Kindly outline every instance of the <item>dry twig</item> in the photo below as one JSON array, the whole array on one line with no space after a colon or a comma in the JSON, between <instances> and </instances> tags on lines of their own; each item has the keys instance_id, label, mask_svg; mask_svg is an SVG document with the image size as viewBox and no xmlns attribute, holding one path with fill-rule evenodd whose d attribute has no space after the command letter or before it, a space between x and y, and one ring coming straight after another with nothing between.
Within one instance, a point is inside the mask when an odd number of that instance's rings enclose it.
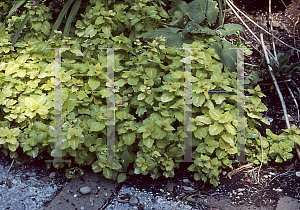
<instances>
[{"instance_id":1,"label":"dry twig","mask_svg":"<svg viewBox=\"0 0 300 210\"><path fill-rule=\"evenodd\" d=\"M10 170L14 162L14 158L7 172L7 174Z\"/></svg>"},{"instance_id":2,"label":"dry twig","mask_svg":"<svg viewBox=\"0 0 300 210\"><path fill-rule=\"evenodd\" d=\"M275 45L274 38L273 29L272 20L271 5L271 0L269 0L269 19L270 29L272 36L271 34L272 39L272 43L274 51L274 55L276 59L276 61L277 59L278 61L277 56Z\"/></svg>"},{"instance_id":3,"label":"dry twig","mask_svg":"<svg viewBox=\"0 0 300 210\"><path fill-rule=\"evenodd\" d=\"M228 2L232 4L233 5L228 4L231 7L232 11L236 11L233 8L233 7L244 16L251 22L257 26L259 28L269 35L273 35L271 33L266 30L256 23L250 18L236 7L231 1L227 0L226 0L227 4L228 3ZM275 39L285 45L297 51L298 52L300 52L300 50L297 49L287 44L275 36L274 37ZM242 21L240 17L241 16L238 16L236 12L235 13L240 20L241 20L244 25L244 21ZM261 44L260 40L255 36L256 40L257 41ZM250 30L249 29L249 28L245 26L249 31L253 34L254 33ZM268 53L270 53L268 49L266 49ZM272 58L274 57L272 56L274 55L270 54ZM277 61L278 60L274 61L277 62ZM252 38L251 36L250 38Z\"/></svg>"},{"instance_id":4,"label":"dry twig","mask_svg":"<svg viewBox=\"0 0 300 210\"><path fill-rule=\"evenodd\" d=\"M231 176L237 174L239 172L244 170L245 169L253 167L253 163L249 163L249 164L244 165L238 168L233 170L227 174L227 176L230 180L231 178Z\"/></svg>"},{"instance_id":5,"label":"dry twig","mask_svg":"<svg viewBox=\"0 0 300 210\"><path fill-rule=\"evenodd\" d=\"M270 65L269 58L267 53L266 48L263 41L263 35L262 33L260 34L262 46L265 54L266 59L268 66L269 71L271 75L274 85L276 89L281 102L284 114L285 120L286 120L287 128L289 129L291 128L290 125L287 113L285 102L283 98L282 94L280 90L272 69ZM298 157L300 160L300 152L298 147L295 141L295 146Z\"/></svg>"}]
</instances>

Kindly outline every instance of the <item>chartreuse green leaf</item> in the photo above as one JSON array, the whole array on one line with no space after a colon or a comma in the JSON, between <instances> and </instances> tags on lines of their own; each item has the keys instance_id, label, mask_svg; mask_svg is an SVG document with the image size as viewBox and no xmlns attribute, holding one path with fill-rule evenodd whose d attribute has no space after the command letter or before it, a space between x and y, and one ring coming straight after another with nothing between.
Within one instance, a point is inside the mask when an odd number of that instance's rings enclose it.
<instances>
[{"instance_id":1,"label":"chartreuse green leaf","mask_svg":"<svg viewBox=\"0 0 300 210\"><path fill-rule=\"evenodd\" d=\"M90 85L91 90L96 90L100 85L100 81L97 80L93 78L90 78L88 81L89 87Z\"/></svg>"},{"instance_id":2,"label":"chartreuse green leaf","mask_svg":"<svg viewBox=\"0 0 300 210\"><path fill-rule=\"evenodd\" d=\"M85 35L90 36L90 38L94 37L97 33L97 29L96 31L93 25L89 25L86 29L85 31Z\"/></svg>"},{"instance_id":3,"label":"chartreuse green leaf","mask_svg":"<svg viewBox=\"0 0 300 210\"><path fill-rule=\"evenodd\" d=\"M219 120L218 122L221 123L226 123L231 122L233 118L229 111L228 111L226 112L225 112Z\"/></svg>"},{"instance_id":4,"label":"chartreuse green leaf","mask_svg":"<svg viewBox=\"0 0 300 210\"><path fill-rule=\"evenodd\" d=\"M184 117L182 113L180 112L175 112L175 116L178 121L180 122L184 122Z\"/></svg>"},{"instance_id":5,"label":"chartreuse green leaf","mask_svg":"<svg viewBox=\"0 0 300 210\"><path fill-rule=\"evenodd\" d=\"M50 29L50 23L48 21L44 21L41 27L41 31L47 36L49 36L50 32L51 27Z\"/></svg>"},{"instance_id":6,"label":"chartreuse green leaf","mask_svg":"<svg viewBox=\"0 0 300 210\"><path fill-rule=\"evenodd\" d=\"M199 139L205 138L207 135L207 133L208 129L203 127L204 128L197 128L196 132L195 130L194 133L195 137Z\"/></svg>"},{"instance_id":7,"label":"chartreuse green leaf","mask_svg":"<svg viewBox=\"0 0 300 210\"><path fill-rule=\"evenodd\" d=\"M76 49L74 45L73 45L70 50L70 51L76 55L77 56L83 56L84 55L77 47Z\"/></svg>"},{"instance_id":8,"label":"chartreuse green leaf","mask_svg":"<svg viewBox=\"0 0 300 210\"><path fill-rule=\"evenodd\" d=\"M126 173L120 173L118 176L117 181L118 183L123 182L126 180Z\"/></svg>"},{"instance_id":9,"label":"chartreuse green leaf","mask_svg":"<svg viewBox=\"0 0 300 210\"><path fill-rule=\"evenodd\" d=\"M129 79L128 77L128 81L127 79L129 85L133 85L131 86L137 85L137 84L139 80L139 78L131 77Z\"/></svg>"},{"instance_id":10,"label":"chartreuse green leaf","mask_svg":"<svg viewBox=\"0 0 300 210\"><path fill-rule=\"evenodd\" d=\"M222 117L222 115L219 110L215 109L213 110L209 110L209 115L210 113L211 118L217 121Z\"/></svg>"},{"instance_id":11,"label":"chartreuse green leaf","mask_svg":"<svg viewBox=\"0 0 300 210\"><path fill-rule=\"evenodd\" d=\"M78 148L79 143L79 139L80 138L77 137L73 138L69 140L68 141L72 149L75 150Z\"/></svg>"},{"instance_id":12,"label":"chartreuse green leaf","mask_svg":"<svg viewBox=\"0 0 300 210\"><path fill-rule=\"evenodd\" d=\"M166 103L167 102L172 101L175 97L174 93L166 92L164 93L163 94L161 98L161 101Z\"/></svg>"},{"instance_id":13,"label":"chartreuse green leaf","mask_svg":"<svg viewBox=\"0 0 300 210\"><path fill-rule=\"evenodd\" d=\"M197 116L195 120L202 123L207 124L211 124L212 123L209 117L207 117L203 115L201 116Z\"/></svg>"},{"instance_id":14,"label":"chartreuse green leaf","mask_svg":"<svg viewBox=\"0 0 300 210\"><path fill-rule=\"evenodd\" d=\"M216 94L213 94L212 99L215 100L216 104L220 104L226 99L224 95L225 94L221 94L220 93Z\"/></svg>"},{"instance_id":15,"label":"chartreuse green leaf","mask_svg":"<svg viewBox=\"0 0 300 210\"><path fill-rule=\"evenodd\" d=\"M205 102L205 98L204 94L193 93L192 96L192 101L193 105L198 106L196 107L201 107L204 102Z\"/></svg>"},{"instance_id":16,"label":"chartreuse green leaf","mask_svg":"<svg viewBox=\"0 0 300 210\"><path fill-rule=\"evenodd\" d=\"M122 168L122 165L118 162L108 162L107 167L108 165L110 169L118 170Z\"/></svg>"},{"instance_id":17,"label":"chartreuse green leaf","mask_svg":"<svg viewBox=\"0 0 300 210\"><path fill-rule=\"evenodd\" d=\"M136 136L136 134L134 133L127 133L129 134L124 134L123 137L123 139L126 145L132 145L134 143Z\"/></svg>"},{"instance_id":18,"label":"chartreuse green leaf","mask_svg":"<svg viewBox=\"0 0 300 210\"><path fill-rule=\"evenodd\" d=\"M111 28L108 24L107 26L103 26L101 27L104 34L104 38L109 38L111 33Z\"/></svg>"},{"instance_id":19,"label":"chartreuse green leaf","mask_svg":"<svg viewBox=\"0 0 300 210\"><path fill-rule=\"evenodd\" d=\"M226 152L218 148L217 150L216 148L216 156L217 156L219 160L221 160L226 156Z\"/></svg>"},{"instance_id":20,"label":"chartreuse green leaf","mask_svg":"<svg viewBox=\"0 0 300 210\"><path fill-rule=\"evenodd\" d=\"M234 140L232 136L227 134L228 133L223 133L221 136L224 141L228 143L232 146L234 146Z\"/></svg>"},{"instance_id":21,"label":"chartreuse green leaf","mask_svg":"<svg viewBox=\"0 0 300 210\"><path fill-rule=\"evenodd\" d=\"M105 128L107 126L105 124L98 122L93 122L91 128L90 127L91 131L99 131Z\"/></svg>"},{"instance_id":22,"label":"chartreuse green leaf","mask_svg":"<svg viewBox=\"0 0 300 210\"><path fill-rule=\"evenodd\" d=\"M112 179L112 170L109 168L104 168L103 170L103 174L105 178L110 179Z\"/></svg>"},{"instance_id":23,"label":"chartreuse green leaf","mask_svg":"<svg viewBox=\"0 0 300 210\"><path fill-rule=\"evenodd\" d=\"M172 74L172 78L178 78L179 79L184 78L184 73L186 72L180 71L175 71L177 72L172 72L171 76Z\"/></svg>"},{"instance_id":24,"label":"chartreuse green leaf","mask_svg":"<svg viewBox=\"0 0 300 210\"><path fill-rule=\"evenodd\" d=\"M169 143L170 142L166 139L157 139L156 141L156 145L158 148L162 148L166 147ZM166 133L167 132L163 131L160 133L165 132L166 135Z\"/></svg>"},{"instance_id":25,"label":"chartreuse green leaf","mask_svg":"<svg viewBox=\"0 0 300 210\"><path fill-rule=\"evenodd\" d=\"M135 162L138 167L142 167L146 162L144 158L140 157L138 157Z\"/></svg>"},{"instance_id":26,"label":"chartreuse green leaf","mask_svg":"<svg viewBox=\"0 0 300 210\"><path fill-rule=\"evenodd\" d=\"M222 130L223 132L224 127L221 125L217 123L213 125L210 125L209 127L209 131L210 135L218 135Z\"/></svg>"},{"instance_id":27,"label":"chartreuse green leaf","mask_svg":"<svg viewBox=\"0 0 300 210\"><path fill-rule=\"evenodd\" d=\"M156 77L157 71L155 68L146 68L145 71L147 75L150 79L154 79Z\"/></svg>"},{"instance_id":28,"label":"chartreuse green leaf","mask_svg":"<svg viewBox=\"0 0 300 210\"><path fill-rule=\"evenodd\" d=\"M144 138L143 141L144 145L148 147L149 148L151 148L154 142L154 139L149 137L148 138Z\"/></svg>"},{"instance_id":29,"label":"chartreuse green leaf","mask_svg":"<svg viewBox=\"0 0 300 210\"><path fill-rule=\"evenodd\" d=\"M116 113L116 117L121 120L125 119L127 115L128 114L124 111L119 111Z\"/></svg>"},{"instance_id":30,"label":"chartreuse green leaf","mask_svg":"<svg viewBox=\"0 0 300 210\"><path fill-rule=\"evenodd\" d=\"M288 138L293 141L299 145L300 145L300 136L296 134L292 135L288 135Z\"/></svg>"},{"instance_id":31,"label":"chartreuse green leaf","mask_svg":"<svg viewBox=\"0 0 300 210\"><path fill-rule=\"evenodd\" d=\"M235 128L229 123L225 123L227 124L224 124L225 129L231 134L234 135L236 135L236 128Z\"/></svg>"},{"instance_id":32,"label":"chartreuse green leaf","mask_svg":"<svg viewBox=\"0 0 300 210\"><path fill-rule=\"evenodd\" d=\"M140 93L138 96L138 100L143 100L146 96L146 94L144 93Z\"/></svg>"}]
</instances>

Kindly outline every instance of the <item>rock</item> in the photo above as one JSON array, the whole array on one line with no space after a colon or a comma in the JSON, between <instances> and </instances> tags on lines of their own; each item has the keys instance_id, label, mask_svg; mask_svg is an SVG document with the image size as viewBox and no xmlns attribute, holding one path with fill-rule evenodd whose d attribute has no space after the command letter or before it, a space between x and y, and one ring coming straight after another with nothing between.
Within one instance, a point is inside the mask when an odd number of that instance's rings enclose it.
<instances>
[{"instance_id":1,"label":"rock","mask_svg":"<svg viewBox=\"0 0 300 210\"><path fill-rule=\"evenodd\" d=\"M167 191L172 193L173 191L173 183L167 183L166 189Z\"/></svg>"},{"instance_id":2,"label":"rock","mask_svg":"<svg viewBox=\"0 0 300 210\"><path fill-rule=\"evenodd\" d=\"M54 178L55 176L55 172L51 172L49 176L49 178Z\"/></svg>"},{"instance_id":3,"label":"rock","mask_svg":"<svg viewBox=\"0 0 300 210\"><path fill-rule=\"evenodd\" d=\"M49 177L45 177L42 179L44 182L47 182L51 179Z\"/></svg>"},{"instance_id":4,"label":"rock","mask_svg":"<svg viewBox=\"0 0 300 210\"><path fill-rule=\"evenodd\" d=\"M129 201L130 204L132 205L136 205L138 203L138 199L134 197L131 197Z\"/></svg>"},{"instance_id":5,"label":"rock","mask_svg":"<svg viewBox=\"0 0 300 210\"><path fill-rule=\"evenodd\" d=\"M297 171L296 174L297 177L300 177L300 171Z\"/></svg>"},{"instance_id":6,"label":"rock","mask_svg":"<svg viewBox=\"0 0 300 210\"><path fill-rule=\"evenodd\" d=\"M194 191L196 190L191 187L186 186L182 186L185 191Z\"/></svg>"},{"instance_id":7,"label":"rock","mask_svg":"<svg viewBox=\"0 0 300 210\"><path fill-rule=\"evenodd\" d=\"M190 180L188 179L183 179L183 182L186 183L190 183Z\"/></svg>"},{"instance_id":8,"label":"rock","mask_svg":"<svg viewBox=\"0 0 300 210\"><path fill-rule=\"evenodd\" d=\"M278 192L282 192L283 190L279 188L277 189L273 188L274 191Z\"/></svg>"},{"instance_id":9,"label":"rock","mask_svg":"<svg viewBox=\"0 0 300 210\"><path fill-rule=\"evenodd\" d=\"M36 173L34 172L26 172L25 174L30 177L32 177L36 176Z\"/></svg>"},{"instance_id":10,"label":"rock","mask_svg":"<svg viewBox=\"0 0 300 210\"><path fill-rule=\"evenodd\" d=\"M82 187L80 190L81 193L85 195L86 194L90 193L91 191L92 190L88 187Z\"/></svg>"},{"instance_id":11,"label":"rock","mask_svg":"<svg viewBox=\"0 0 300 210\"><path fill-rule=\"evenodd\" d=\"M162 189L159 190L163 193L165 191Z\"/></svg>"}]
</instances>

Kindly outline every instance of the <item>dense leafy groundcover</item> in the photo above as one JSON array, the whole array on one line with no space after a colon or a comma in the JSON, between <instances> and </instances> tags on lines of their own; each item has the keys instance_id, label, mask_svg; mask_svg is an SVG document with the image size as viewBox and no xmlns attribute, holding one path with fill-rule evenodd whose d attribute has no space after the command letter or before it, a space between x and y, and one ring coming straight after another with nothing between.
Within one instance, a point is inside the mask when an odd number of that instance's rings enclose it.
<instances>
[{"instance_id":1,"label":"dense leafy groundcover","mask_svg":"<svg viewBox=\"0 0 300 210\"><path fill-rule=\"evenodd\" d=\"M54 24L50 20L52 15L42 2L34 7L25 5L31 16L24 26L22 37L14 44L10 33L16 31L26 16L22 13L12 17L0 31L1 62L0 67L1 87L0 100L1 104L0 145L3 153L15 159L21 151L34 158L47 159L55 156L54 101L54 50L45 49L51 47L70 48L62 50L62 88L70 92L64 91L62 95L62 159L70 159L77 165L92 165L94 172L102 172L106 178L115 179L121 182L126 180L126 174L150 174L153 179L162 175L173 178L175 168L179 167L177 160L182 160L184 153L184 115L185 51L176 49L170 40L181 40L178 44L184 48L191 48L191 81L193 85L192 104L192 142L194 163L188 169L195 172L195 179L217 185L222 168L232 167L231 162L237 153L236 140L236 117L237 95L220 91L233 92L237 87L237 74L234 70L234 54L224 47L236 46L218 37L241 30L240 26L232 25L217 29L208 28L217 19L214 13L217 3L210 0L208 9L199 10L202 18L193 21L195 13L188 12L188 7L198 8L202 1L196 0L188 4L184 2L173 13L172 17L154 2L142 1L137 4L131 1L109 3L107 10L101 1L91 1L83 15L72 24L68 37L63 36L66 32L54 31L53 36L48 37ZM267 137L260 138L256 126L261 126L260 121L268 123L261 115L267 109L260 99L265 96L258 87L246 90L245 104L246 159L258 164L261 160L261 141L264 149L264 162L275 160L281 162L290 158L294 142L300 143L299 132L295 127L278 136L267 130ZM115 120L116 136L115 157L123 162L106 162L106 126L107 116L106 93L97 91L106 89L107 81L107 51L100 48L108 46L119 48L114 50L115 110ZM46 163L48 168L53 164L56 168L65 166L63 162ZM161 30L167 27L166 22L174 28L179 28L168 32ZM135 170L128 170L131 163Z\"/></svg>"}]
</instances>

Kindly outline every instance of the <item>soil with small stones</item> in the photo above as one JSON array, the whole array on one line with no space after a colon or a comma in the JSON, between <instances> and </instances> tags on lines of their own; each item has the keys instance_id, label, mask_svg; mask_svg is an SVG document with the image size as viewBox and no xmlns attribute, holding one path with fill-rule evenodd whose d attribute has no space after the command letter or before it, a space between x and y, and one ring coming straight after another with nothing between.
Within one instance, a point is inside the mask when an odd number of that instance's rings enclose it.
<instances>
[{"instance_id":1,"label":"soil with small stones","mask_svg":"<svg viewBox=\"0 0 300 210\"><path fill-rule=\"evenodd\" d=\"M259 173L261 178L259 180L261 185L256 183L246 171L241 172L232 176L230 180L227 176L231 169L226 170L226 175L220 175L220 184L216 187L212 187L209 183L204 184L200 181L196 181L192 178L194 173L187 170L189 163L181 163L180 168L175 170L176 177L170 178L160 177L154 181L149 175L145 176L133 175L124 183L141 190L145 189L154 193L158 193L162 186L169 182L179 185L182 184L187 185L181 182L185 178L189 178L191 187L198 191L195 193L188 193L195 199L195 203L189 200L189 204L195 208L199 207L196 202L203 202L203 195L217 196L218 199L228 198L235 207L246 205L244 204L260 207L267 207L270 209L275 210L277 203L281 196L287 196L298 199L300 200L300 177L296 176L295 172L300 170L300 163L295 159L293 159L283 164L274 164L270 163L261 168ZM183 200L183 197L187 197L187 193L182 193L182 189L175 189L169 197L171 197L175 200ZM239 168L242 164L237 163L233 163L233 169ZM288 167L283 167L284 164ZM241 188L244 191L240 191Z\"/></svg>"},{"instance_id":2,"label":"soil with small stones","mask_svg":"<svg viewBox=\"0 0 300 210\"><path fill-rule=\"evenodd\" d=\"M300 171L300 162L296 157L296 153L293 151L294 157L292 160L280 164L270 163L267 165L263 165L260 171L259 180L263 185L257 184L249 174L242 172L235 175L230 179L225 175L220 175L220 185L217 187L213 187L209 184L204 184L200 181L196 181L192 178L194 173L187 170L190 163L181 163L180 168L175 170L175 178L168 178L160 177L154 180L149 176L132 175L125 183L133 186L139 189L144 189L154 192L158 192L162 185L171 182L178 184L182 182L183 178L189 177L191 182L190 185L197 190L197 194L217 195L219 199L229 198L233 204L240 206L244 204L252 204L258 207L264 206L274 210L279 199L283 195L298 199L300 200L300 178L296 176L295 172ZM300 24L297 23L300 17L300 0L295 0L291 1L283 0L288 8L286 10L281 1L272 1L272 13L274 25L274 35L278 37L287 44L300 49L300 42L299 38L300 32ZM285 122L278 119L282 117L282 109L279 100L273 100L278 97L275 90L270 90L272 81L269 79L258 83L267 97L263 101L267 106L269 110L267 115L274 119L270 127L274 133L279 133L281 128L286 128ZM233 1L236 6L258 24L269 31L268 24L268 1L255 0L251 1L242 0L244 1ZM252 56L245 56L245 63L257 64L261 64L262 50L258 43L254 41L249 37L253 36L245 29L248 40L247 46L253 50ZM295 106L287 88L280 84L284 96L288 111L291 116L295 118L297 113ZM241 24L241 22L233 13L229 12L226 15L225 23L236 23ZM261 30L240 14L242 18L255 34L258 38ZM290 49L276 40L276 51L285 53ZM175 189L170 196L176 200L184 199L181 195L181 189L173 188ZM262 66L252 69L247 65L245 70L252 71L260 71L268 73L266 67ZM270 40L268 35L264 34L264 39L267 47L273 54L272 44L267 44ZM299 59L295 51L288 64ZM293 78L296 84L300 87L300 76ZM234 169L238 168L244 163L236 163L232 165ZM53 169L49 171L42 170L37 173L45 173L49 174ZM68 182L69 180L61 177L59 182ZM197 204L190 201L190 205L197 208ZM59 169L60 174L64 175L64 169ZM235 42L237 36L232 36L232 41ZM41 168L44 168L43 163L39 163ZM245 189L240 194L238 189ZM293 91L296 87L290 84ZM227 168L226 173L232 170ZM297 102L300 104L299 97ZM116 190L121 189L118 186ZM201 201L194 199L198 202Z\"/></svg>"}]
</instances>

